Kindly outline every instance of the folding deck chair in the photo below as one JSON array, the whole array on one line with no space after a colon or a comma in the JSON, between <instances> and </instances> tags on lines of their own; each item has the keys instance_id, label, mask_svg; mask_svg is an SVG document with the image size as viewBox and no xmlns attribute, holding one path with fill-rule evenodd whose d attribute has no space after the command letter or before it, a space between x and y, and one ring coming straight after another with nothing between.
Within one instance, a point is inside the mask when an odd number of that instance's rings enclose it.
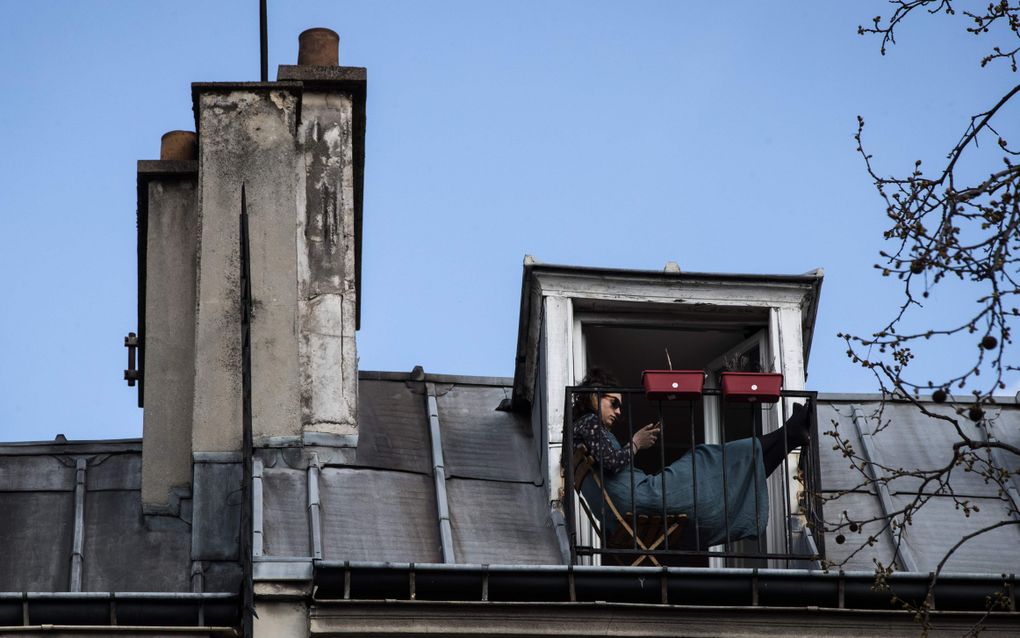
<instances>
[{"instance_id":1,"label":"folding deck chair","mask_svg":"<svg viewBox=\"0 0 1020 638\"><path fill-rule=\"evenodd\" d=\"M687 514L667 514L665 525L660 514L651 515L637 514L636 525L632 526L634 519L632 511L621 514L604 487L594 459L583 444L575 448L572 459L574 486L579 501L595 531L610 549L637 549L653 552L668 539L671 546L676 546L687 522ZM600 490L604 503L618 524L612 535L608 538L602 533L600 521L586 501L581 490L582 483L590 475ZM651 553L639 554L629 565L637 566L647 561L656 566L662 566ZM606 555L620 564L625 564L629 557L622 555Z\"/></svg>"}]
</instances>

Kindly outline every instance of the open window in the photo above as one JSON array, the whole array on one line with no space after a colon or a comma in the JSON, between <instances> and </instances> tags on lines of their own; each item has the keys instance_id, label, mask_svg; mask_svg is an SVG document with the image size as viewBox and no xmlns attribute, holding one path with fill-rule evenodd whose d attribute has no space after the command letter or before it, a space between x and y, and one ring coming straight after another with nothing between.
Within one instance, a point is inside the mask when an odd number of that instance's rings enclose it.
<instances>
[{"instance_id":1,"label":"open window","mask_svg":"<svg viewBox=\"0 0 1020 638\"><path fill-rule=\"evenodd\" d=\"M604 369L627 387L640 385L642 372L648 369L704 370L706 374L706 388L717 388L719 372L730 370L759 372L771 370L767 324L731 325L714 328L701 325L685 325L683 321L629 324L626 318L581 314L575 316L574 327L575 342L574 355L575 383L580 383L584 372L595 366ZM702 400L656 402L636 400L627 405L627 424L614 428L613 433L624 446L635 429L656 421L661 413L664 425L659 446L639 452L635 457L635 466L650 474L658 473L660 469L687 454L694 445L733 441L766 431L762 410L742 404L724 403L713 395ZM763 560L735 559L727 561L698 557L666 561L687 566L767 566ZM768 542L763 538L761 543L754 541L734 541L728 546L715 546L712 550L747 554L762 553ZM684 537L685 549L697 549L692 529ZM772 520L783 520L773 514Z\"/></svg>"}]
</instances>

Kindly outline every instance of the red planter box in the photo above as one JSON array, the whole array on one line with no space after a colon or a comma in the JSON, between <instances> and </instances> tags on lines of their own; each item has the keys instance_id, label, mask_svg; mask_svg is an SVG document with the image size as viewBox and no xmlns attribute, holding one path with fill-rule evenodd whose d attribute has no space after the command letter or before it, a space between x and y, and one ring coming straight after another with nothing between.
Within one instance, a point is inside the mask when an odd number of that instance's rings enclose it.
<instances>
[{"instance_id":1,"label":"red planter box","mask_svg":"<svg viewBox=\"0 0 1020 638\"><path fill-rule=\"evenodd\" d=\"M705 376L704 371L672 370L645 370L642 376L646 397L650 400L671 400L699 398L702 394Z\"/></svg>"},{"instance_id":2,"label":"red planter box","mask_svg":"<svg viewBox=\"0 0 1020 638\"><path fill-rule=\"evenodd\" d=\"M729 401L743 401L755 403L774 403L779 400L783 381L783 374L777 373L727 372L722 372L721 377L722 393L724 398Z\"/></svg>"}]
</instances>

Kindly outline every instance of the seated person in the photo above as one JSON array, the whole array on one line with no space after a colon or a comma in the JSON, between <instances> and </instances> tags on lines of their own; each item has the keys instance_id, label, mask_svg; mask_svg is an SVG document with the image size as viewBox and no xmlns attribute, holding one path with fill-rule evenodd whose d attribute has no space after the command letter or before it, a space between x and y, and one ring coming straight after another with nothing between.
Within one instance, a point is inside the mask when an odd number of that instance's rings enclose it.
<instances>
[{"instance_id":1,"label":"seated person","mask_svg":"<svg viewBox=\"0 0 1020 638\"><path fill-rule=\"evenodd\" d=\"M742 439L721 444L700 444L669 465L660 474L650 475L633 466L632 459L635 452L655 445L662 426L656 423L643 426L624 447L609 431L621 416L622 394L609 392L576 393L572 406L574 446L584 444L600 468L606 491L621 514L628 512L652 515L661 514L663 506L663 484L666 486L665 507L668 514L686 514L693 526L695 516L692 465L697 478L697 519L702 546L709 546L745 538L756 538L766 528L768 517L768 496L765 480L782 462L788 452L807 443L809 439L808 409L796 403L792 415L782 428L760 437ZM587 387L618 387L616 380L601 370L593 369L580 385ZM590 475L582 485L582 492L589 504L601 503L601 493ZM723 472L726 477L725 501L729 530L727 535L727 517L724 511ZM616 523L606 518L611 531ZM631 481L635 500L631 504ZM755 523L756 510L762 520Z\"/></svg>"}]
</instances>

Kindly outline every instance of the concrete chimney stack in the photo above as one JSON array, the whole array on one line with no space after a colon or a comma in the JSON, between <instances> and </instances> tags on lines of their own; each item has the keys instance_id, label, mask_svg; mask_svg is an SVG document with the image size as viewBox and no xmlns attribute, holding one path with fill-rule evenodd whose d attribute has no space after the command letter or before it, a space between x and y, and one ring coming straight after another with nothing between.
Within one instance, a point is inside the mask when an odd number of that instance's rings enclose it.
<instances>
[{"instance_id":1,"label":"concrete chimney stack","mask_svg":"<svg viewBox=\"0 0 1020 638\"><path fill-rule=\"evenodd\" d=\"M352 453L357 441L357 362L355 332L358 326L366 71L362 68L338 66L338 35L327 29L311 29L301 34L299 65L280 66L276 82L198 83L191 85L197 129L193 248L167 247L193 269L194 290L190 303L184 294L160 302L146 295L144 366L160 366L153 359L169 360L151 349L157 332L168 333L187 323L192 333L190 414L185 425L177 414L161 417L169 438L187 440L188 459L197 474L203 464L228 463L239 459L242 445L239 259L239 217L243 184L249 217L253 314L251 328L252 429L255 445L313 444L336 447L338 454ZM188 309L188 319L173 317L178 326L156 325L159 302ZM163 142L167 156L182 157L189 152L186 138L170 133ZM146 439L150 439L149 412L158 381L145 369ZM166 487L152 478L145 504L155 506ZM148 282L153 282L156 268L169 273L150 248ZM143 476L156 476L146 468L159 465L155 449L143 458ZM150 233L146 246L161 240Z\"/></svg>"},{"instance_id":2,"label":"concrete chimney stack","mask_svg":"<svg viewBox=\"0 0 1020 638\"><path fill-rule=\"evenodd\" d=\"M170 131L161 138L160 159L138 161L139 327L141 378L139 384L139 406L144 404L143 438L142 496L146 512L173 512L179 498L188 495L192 478L191 430L194 383L194 345L198 234L198 171L196 134L189 131Z\"/></svg>"}]
</instances>

